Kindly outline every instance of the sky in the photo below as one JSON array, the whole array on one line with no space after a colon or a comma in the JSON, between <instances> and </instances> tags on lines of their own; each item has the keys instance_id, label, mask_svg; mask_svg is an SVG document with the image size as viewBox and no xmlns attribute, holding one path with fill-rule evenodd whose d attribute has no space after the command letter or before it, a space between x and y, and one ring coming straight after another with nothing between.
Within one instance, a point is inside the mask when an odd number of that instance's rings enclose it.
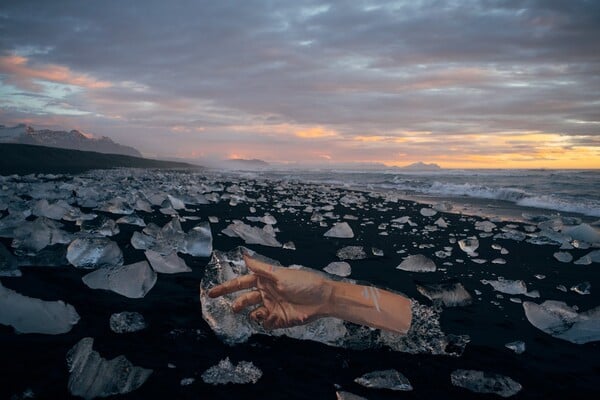
<instances>
[{"instance_id":1,"label":"sky","mask_svg":"<svg viewBox=\"0 0 600 400\"><path fill-rule=\"evenodd\" d=\"M35 128L76 129L138 148L145 156L199 159L252 158L287 164L381 163L400 166L422 161L450 168L600 168L600 1L565 0L351 1L153 1L54 1L3 0L0 4L0 124L29 123Z\"/></svg>"}]
</instances>

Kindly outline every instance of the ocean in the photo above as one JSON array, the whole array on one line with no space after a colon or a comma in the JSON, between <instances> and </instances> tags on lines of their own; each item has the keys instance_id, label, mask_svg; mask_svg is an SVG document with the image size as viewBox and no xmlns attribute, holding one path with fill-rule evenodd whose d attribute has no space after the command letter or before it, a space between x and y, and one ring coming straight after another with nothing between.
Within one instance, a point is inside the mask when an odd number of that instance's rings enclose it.
<instances>
[{"instance_id":1,"label":"ocean","mask_svg":"<svg viewBox=\"0 0 600 400\"><path fill-rule=\"evenodd\" d=\"M437 171L404 171L396 169L370 171L342 170L287 170L244 173L254 177L260 176L270 179L328 184L349 189L390 192L407 199L433 203L440 201L449 201L457 208L469 214L482 214L486 216L520 220L526 215L540 213L569 215L578 214L584 219L592 221L600 217L600 172L596 170L550 170L478 169L469 170L457 169L444 169Z\"/></svg>"}]
</instances>

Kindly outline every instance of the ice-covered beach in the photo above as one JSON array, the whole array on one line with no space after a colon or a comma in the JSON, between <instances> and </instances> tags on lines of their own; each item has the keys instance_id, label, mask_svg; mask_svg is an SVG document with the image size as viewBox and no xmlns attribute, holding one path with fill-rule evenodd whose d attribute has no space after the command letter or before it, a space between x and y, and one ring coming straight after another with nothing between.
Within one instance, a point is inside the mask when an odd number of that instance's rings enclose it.
<instances>
[{"instance_id":1,"label":"ice-covered beach","mask_svg":"<svg viewBox=\"0 0 600 400\"><path fill-rule=\"evenodd\" d=\"M599 298L600 231L593 215L526 214L517 221L460 214L449 202L416 203L405 199L400 192L368 183L359 189L327 180L303 179L269 173L238 174L122 169L73 175L36 175L0 177L0 352L4 366L0 381L1 398L58 398L121 395L125 398L171 397L176 398L351 398L351 394L370 399L405 398L486 398L485 392L525 399L566 397L574 393L598 394L600 322ZM364 282L403 293L418 301L437 323L422 327L422 335L410 341L383 332L337 321L326 321L284 332L266 332L229 312L228 303L210 303L200 289L247 272L239 255L240 245L289 267L304 266L332 274L332 278Z\"/></svg>"}]
</instances>

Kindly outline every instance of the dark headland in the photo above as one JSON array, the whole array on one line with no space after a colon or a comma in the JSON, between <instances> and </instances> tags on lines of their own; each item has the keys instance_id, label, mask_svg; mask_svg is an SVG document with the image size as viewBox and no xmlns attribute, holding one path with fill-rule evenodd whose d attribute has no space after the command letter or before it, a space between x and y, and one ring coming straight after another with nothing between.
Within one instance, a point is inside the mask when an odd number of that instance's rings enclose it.
<instances>
[{"instance_id":1,"label":"dark headland","mask_svg":"<svg viewBox=\"0 0 600 400\"><path fill-rule=\"evenodd\" d=\"M88 151L82 151L49 147L32 145L0 143L0 175L43 173L79 173L94 169L104 169L125 167L130 168L188 169L199 169L199 166L187 163L157 160L114 154L107 154Z\"/></svg>"}]
</instances>

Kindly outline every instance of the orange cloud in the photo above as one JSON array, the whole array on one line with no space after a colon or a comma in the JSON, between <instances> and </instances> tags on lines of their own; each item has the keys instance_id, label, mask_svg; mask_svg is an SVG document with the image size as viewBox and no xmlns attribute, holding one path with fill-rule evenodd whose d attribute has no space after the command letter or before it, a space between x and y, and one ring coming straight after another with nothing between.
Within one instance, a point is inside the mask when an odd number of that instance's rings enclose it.
<instances>
[{"instance_id":1,"label":"orange cloud","mask_svg":"<svg viewBox=\"0 0 600 400\"><path fill-rule=\"evenodd\" d=\"M31 87L33 84L32 80L36 79L82 87L89 89L95 89L106 88L112 86L110 82L98 80L86 74L79 74L72 71L67 67L53 64L47 64L40 66L29 66L29 59L25 57L14 55L8 56L0 56L0 73L7 74L10 80Z\"/></svg>"},{"instance_id":2,"label":"orange cloud","mask_svg":"<svg viewBox=\"0 0 600 400\"><path fill-rule=\"evenodd\" d=\"M295 131L295 135L301 138L307 138L311 139L322 138L330 138L339 136L339 134L335 131L323 128L324 127L316 126L317 127L312 127Z\"/></svg>"}]
</instances>

